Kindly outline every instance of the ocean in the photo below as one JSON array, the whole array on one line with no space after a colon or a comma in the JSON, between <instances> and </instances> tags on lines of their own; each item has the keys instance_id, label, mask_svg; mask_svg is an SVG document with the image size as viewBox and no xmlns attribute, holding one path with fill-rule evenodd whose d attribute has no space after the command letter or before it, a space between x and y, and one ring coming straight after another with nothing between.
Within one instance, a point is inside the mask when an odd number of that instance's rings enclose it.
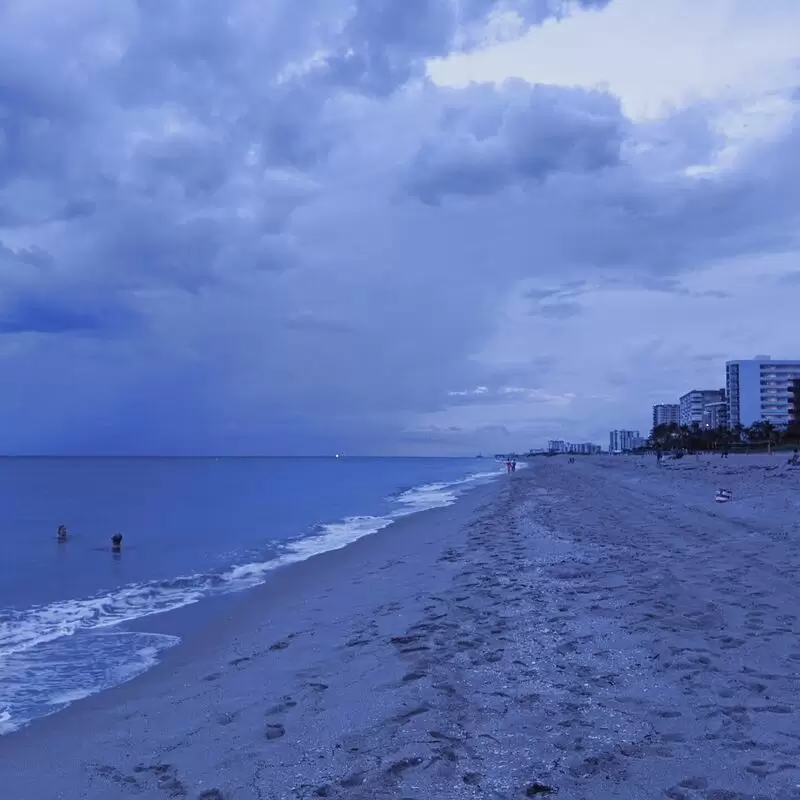
<instances>
[{"instance_id":1,"label":"ocean","mask_svg":"<svg viewBox=\"0 0 800 800\"><path fill-rule=\"evenodd\" d=\"M0 734L8 733L77 700L133 678L157 663L160 653L180 642L179 634L147 633L144 618L263 584L275 568L338 548L386 527L402 516L452 504L462 493L501 474L502 466L489 459L344 458L69 458L0 458ZM121 553L111 552L110 536L119 530L124 536ZM59 544L55 536L59 523L69 527L68 542ZM137 620L135 631L125 626Z\"/></svg>"}]
</instances>

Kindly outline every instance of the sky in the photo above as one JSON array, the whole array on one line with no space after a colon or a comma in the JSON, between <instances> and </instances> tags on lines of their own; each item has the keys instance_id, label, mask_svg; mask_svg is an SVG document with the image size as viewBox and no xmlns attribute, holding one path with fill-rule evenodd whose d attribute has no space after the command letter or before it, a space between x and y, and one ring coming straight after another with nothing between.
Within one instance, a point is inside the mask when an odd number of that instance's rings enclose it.
<instances>
[{"instance_id":1,"label":"sky","mask_svg":"<svg viewBox=\"0 0 800 800\"><path fill-rule=\"evenodd\" d=\"M52 0L4 0L0 16L0 452L19 454L291 454L468 455L542 446L549 439L607 442L609 428L649 429L652 403L672 402L689 389L722 387L725 360L763 354L800 359L800 36L800 4L793 0L328 0L72 0L69 15L55 14Z\"/></svg>"}]
</instances>

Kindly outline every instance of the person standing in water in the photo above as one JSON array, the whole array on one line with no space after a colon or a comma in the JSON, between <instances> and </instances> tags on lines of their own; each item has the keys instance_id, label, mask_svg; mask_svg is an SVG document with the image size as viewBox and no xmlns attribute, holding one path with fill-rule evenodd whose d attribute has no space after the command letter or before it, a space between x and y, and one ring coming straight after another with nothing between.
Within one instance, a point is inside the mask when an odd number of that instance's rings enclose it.
<instances>
[{"instance_id":1,"label":"person standing in water","mask_svg":"<svg viewBox=\"0 0 800 800\"><path fill-rule=\"evenodd\" d=\"M122 537L121 533L116 533L111 537L112 547L112 551L116 552L120 552L121 548L122 541Z\"/></svg>"},{"instance_id":2,"label":"person standing in water","mask_svg":"<svg viewBox=\"0 0 800 800\"><path fill-rule=\"evenodd\" d=\"M57 541L60 543L66 542L67 538L67 529L65 525L62 524L58 526L57 533Z\"/></svg>"}]
</instances>

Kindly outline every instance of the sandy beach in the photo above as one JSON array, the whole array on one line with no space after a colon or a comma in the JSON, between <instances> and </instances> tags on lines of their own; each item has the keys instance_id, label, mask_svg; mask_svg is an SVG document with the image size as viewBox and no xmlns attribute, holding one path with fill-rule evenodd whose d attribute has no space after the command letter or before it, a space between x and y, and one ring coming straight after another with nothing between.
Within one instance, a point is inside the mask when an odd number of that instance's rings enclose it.
<instances>
[{"instance_id":1,"label":"sandy beach","mask_svg":"<svg viewBox=\"0 0 800 800\"><path fill-rule=\"evenodd\" d=\"M724 800L800 798L799 640L800 470L787 467L785 454L718 459L690 457L658 467L652 457L539 459L532 467L474 492L449 508L418 514L345 548L281 570L268 585L242 595L211 630L190 638L147 675L0 739L0 782L5 797L23 800L150 798L265 800L284 798L519 798ZM717 488L731 489L732 502L714 503Z\"/></svg>"}]
</instances>

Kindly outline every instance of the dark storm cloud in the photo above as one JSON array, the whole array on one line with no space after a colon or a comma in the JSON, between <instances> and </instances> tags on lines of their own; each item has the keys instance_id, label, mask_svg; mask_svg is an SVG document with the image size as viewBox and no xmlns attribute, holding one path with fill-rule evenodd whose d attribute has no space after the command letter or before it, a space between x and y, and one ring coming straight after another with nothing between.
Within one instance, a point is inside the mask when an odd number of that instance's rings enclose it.
<instances>
[{"instance_id":1,"label":"dark storm cloud","mask_svg":"<svg viewBox=\"0 0 800 800\"><path fill-rule=\"evenodd\" d=\"M385 96L410 80L412 76L420 76L424 69L424 57L446 54L456 27L456 17L453 5L436 0L406 0L402 4L392 0L356 0L353 14L344 27L341 46L325 60L325 79L336 85L379 96Z\"/></svg>"},{"instance_id":2,"label":"dark storm cloud","mask_svg":"<svg viewBox=\"0 0 800 800\"><path fill-rule=\"evenodd\" d=\"M529 297L552 309L568 309L569 270L577 266L663 274L691 267L706 258L774 246L791 238L798 194L797 140L766 143L758 157L706 182L665 176L666 166L696 158L717 146L699 114L685 116L648 134L659 141L658 181L625 154L631 127L613 96L600 92L512 83L453 92L424 80L425 59L475 45L481 21L493 11L515 10L529 23L606 3L537 0L331 0L77 1L60 17L46 0L14 0L0 4L0 274L0 363L8 390L0 398L0 418L16 420L6 446L27 449L267 450L390 449L417 414L447 409L453 388L487 385L501 403L501 388L543 386L557 357L500 367L472 358L492 331L502 299L518 283L539 275L568 287L553 296ZM70 380L71 391L55 411L41 386ZM442 426L449 441L465 433Z\"/></svg>"},{"instance_id":3,"label":"dark storm cloud","mask_svg":"<svg viewBox=\"0 0 800 800\"><path fill-rule=\"evenodd\" d=\"M122 296L105 285L86 282L76 284L59 273L52 255L38 248L13 250L0 244L0 333L6 335L30 333L49 334L76 333L100 336L110 336L131 330L138 316Z\"/></svg>"},{"instance_id":4,"label":"dark storm cloud","mask_svg":"<svg viewBox=\"0 0 800 800\"><path fill-rule=\"evenodd\" d=\"M108 334L130 320L129 310L116 309L108 305L108 298L104 298L102 305L87 304L82 308L77 299L57 298L51 295L22 295L2 304L2 311L0 315L0 334L32 333L53 334L79 332L101 334Z\"/></svg>"},{"instance_id":5,"label":"dark storm cloud","mask_svg":"<svg viewBox=\"0 0 800 800\"><path fill-rule=\"evenodd\" d=\"M459 93L457 103L443 117L439 133L421 147L410 167L409 188L427 203L435 203L448 194L478 195L492 193L513 184L541 180L556 172L593 172L618 164L627 125L617 99L607 93L538 85L532 86L521 81L509 81L500 88L476 86Z\"/></svg>"},{"instance_id":6,"label":"dark storm cloud","mask_svg":"<svg viewBox=\"0 0 800 800\"><path fill-rule=\"evenodd\" d=\"M484 21L493 11L514 11L530 24L538 24L551 17L561 17L578 8L603 8L610 0L453 0L354 0L338 44L324 60L316 75L323 82L379 97L385 97L414 78L421 78L425 72L425 59L445 55L453 49L461 33L474 23Z\"/></svg>"}]
</instances>

